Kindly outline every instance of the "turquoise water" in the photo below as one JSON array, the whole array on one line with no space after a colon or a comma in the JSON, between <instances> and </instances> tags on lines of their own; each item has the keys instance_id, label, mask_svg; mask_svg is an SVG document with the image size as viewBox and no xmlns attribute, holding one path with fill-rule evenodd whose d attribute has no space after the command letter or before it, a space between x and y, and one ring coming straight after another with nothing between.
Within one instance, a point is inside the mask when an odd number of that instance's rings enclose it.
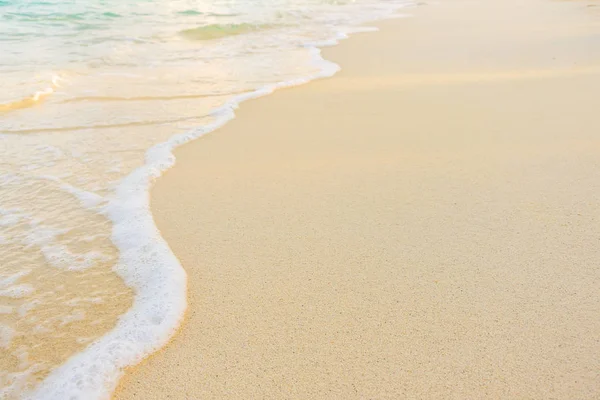
<instances>
[{"instance_id":1,"label":"turquoise water","mask_svg":"<svg viewBox=\"0 0 600 400\"><path fill-rule=\"evenodd\" d=\"M281 61L274 50L291 51L306 41L327 39L334 35L341 25L353 24L353 19L369 20L391 4L369 1L283 1L279 0L243 1L119 1L115 0L65 1L49 1L5 0L0 5L0 42L2 46L0 72L8 83L0 96L0 104L14 101L46 89L54 75L91 74L117 69L121 72L134 69L138 72L151 73L146 77L157 76L150 70L157 67L182 67L189 63L227 58L231 60L254 56L262 58L260 67L277 70L277 64ZM247 36L216 46L209 41L230 36ZM210 74L197 73L190 78L210 80ZM232 61L231 73L242 74ZM205 43L189 43L189 41L202 41ZM248 72L248 79L255 78ZM240 75L240 81L247 77Z\"/></svg>"},{"instance_id":2,"label":"turquoise water","mask_svg":"<svg viewBox=\"0 0 600 400\"><path fill-rule=\"evenodd\" d=\"M365 22L387 17L407 3L403 0L304 0L206 1L118 0L57 1L0 0L0 153L0 313L0 398L87 399L104 398L116 385L124 367L134 364L166 343L179 324L186 307L186 275L153 223L147 192L152 181L174 162L171 149L217 128L234 117L234 111L241 100L267 94L280 87L299 84L335 73L339 67L322 59L318 47L331 44Z\"/></svg>"}]
</instances>

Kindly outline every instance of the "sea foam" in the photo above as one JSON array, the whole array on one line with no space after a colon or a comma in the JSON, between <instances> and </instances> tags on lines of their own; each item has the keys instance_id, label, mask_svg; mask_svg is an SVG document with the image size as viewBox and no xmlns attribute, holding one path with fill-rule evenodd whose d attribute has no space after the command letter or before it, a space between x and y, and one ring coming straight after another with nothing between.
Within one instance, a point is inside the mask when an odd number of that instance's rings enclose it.
<instances>
[{"instance_id":1,"label":"sea foam","mask_svg":"<svg viewBox=\"0 0 600 400\"><path fill-rule=\"evenodd\" d=\"M48 400L79 399L86 400L109 399L126 367L138 363L145 357L167 344L182 322L187 305L187 281L185 271L167 244L161 236L150 211L149 192L152 182L175 163L173 149L219 128L234 117L235 111L241 102L270 94L277 89L299 85L320 78L330 77L341 69L338 65L322 58L320 47L334 45L349 33L375 30L372 28L348 28L330 40L305 44L319 70L316 74L265 86L257 90L236 96L225 105L213 111L215 122L182 134L176 135L166 142L154 146L147 151L145 164L132 172L119 183L114 194L100 210L113 222L112 240L119 250L119 259L114 269L135 292L134 303L127 313L122 316L113 330L89 345L86 349L70 358L66 363L54 370L27 398ZM389 16L400 7L396 5L380 18ZM97 207L98 202L90 202Z\"/></svg>"},{"instance_id":2,"label":"sea foam","mask_svg":"<svg viewBox=\"0 0 600 400\"><path fill-rule=\"evenodd\" d=\"M217 122L185 134L175 136L169 141L153 147L147 153L146 164L133 172L120 183L113 198L103 211L113 223L112 240L121 253L115 270L136 293L133 306L120 320L113 330L80 353L74 356L50 375L29 398L34 399L100 399L109 398L123 372L124 367L138 363L146 356L164 346L180 325L187 305L186 294L187 281L185 271L160 234L150 213L149 190L151 183L176 161L171 150L218 128L234 117L234 111L242 101L267 95L279 88L299 85L318 78L332 76L340 69L336 64L321 59L322 69L320 75L274 84L237 97L213 113L218 117ZM315 57L320 57L320 49L310 48Z\"/></svg>"}]
</instances>

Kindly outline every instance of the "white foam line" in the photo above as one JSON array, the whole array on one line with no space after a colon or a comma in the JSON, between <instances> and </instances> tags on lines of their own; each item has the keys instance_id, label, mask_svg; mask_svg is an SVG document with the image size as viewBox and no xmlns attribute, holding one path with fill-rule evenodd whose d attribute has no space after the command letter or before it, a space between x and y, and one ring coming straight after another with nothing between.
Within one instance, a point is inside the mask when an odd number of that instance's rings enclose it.
<instances>
[{"instance_id":1,"label":"white foam line","mask_svg":"<svg viewBox=\"0 0 600 400\"><path fill-rule=\"evenodd\" d=\"M334 40L308 45L316 62L322 65L321 72L313 76L269 85L255 91L237 96L225 105L212 113L218 121L184 134L173 136L169 141L156 145L147 151L145 165L135 170L117 185L116 194L103 210L113 223L112 240L121 252L115 270L136 293L132 307L119 320L115 328L53 371L28 398L47 400L96 400L109 399L123 373L125 367L139 363L142 359L167 344L182 322L187 305L187 279L185 271L161 235L154 222L149 203L149 192L152 182L175 163L174 149L219 128L235 117L235 111L241 102L267 95L278 89L300 85L316 79L330 77L341 69L338 65L323 58L319 46L333 45L348 36L341 32ZM367 28L357 28L353 32L377 29Z\"/></svg>"}]
</instances>

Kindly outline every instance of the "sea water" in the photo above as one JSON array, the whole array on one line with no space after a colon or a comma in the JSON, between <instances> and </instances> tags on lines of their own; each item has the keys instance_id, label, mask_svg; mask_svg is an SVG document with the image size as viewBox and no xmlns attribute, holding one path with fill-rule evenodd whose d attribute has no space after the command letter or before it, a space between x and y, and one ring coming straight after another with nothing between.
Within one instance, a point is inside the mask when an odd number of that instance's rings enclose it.
<instances>
[{"instance_id":1,"label":"sea water","mask_svg":"<svg viewBox=\"0 0 600 400\"><path fill-rule=\"evenodd\" d=\"M124 369L163 346L179 326L186 307L186 273L157 230L150 213L148 192L151 182L174 163L171 149L213 130L230 120L239 102L287 86L334 74L339 66L321 59L319 46L331 44L364 23L393 15L407 0L0 0L0 399L100 399L109 397Z\"/></svg>"}]
</instances>

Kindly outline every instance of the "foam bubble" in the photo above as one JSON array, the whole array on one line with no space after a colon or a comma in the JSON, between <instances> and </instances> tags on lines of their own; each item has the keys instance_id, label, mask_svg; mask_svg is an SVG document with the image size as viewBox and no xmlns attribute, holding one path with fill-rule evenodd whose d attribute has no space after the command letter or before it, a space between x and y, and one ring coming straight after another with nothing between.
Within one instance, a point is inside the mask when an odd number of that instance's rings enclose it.
<instances>
[{"instance_id":1,"label":"foam bubble","mask_svg":"<svg viewBox=\"0 0 600 400\"><path fill-rule=\"evenodd\" d=\"M68 315L61 318L61 325L67 325L73 322L85 320L85 312L82 310L75 310L74 312Z\"/></svg>"},{"instance_id":2,"label":"foam bubble","mask_svg":"<svg viewBox=\"0 0 600 400\"><path fill-rule=\"evenodd\" d=\"M37 246L42 247L46 245L50 244L54 242L57 236L65 234L70 230L66 229L60 229L52 228L42 225L37 221L34 220L29 223L30 230L23 239L23 243L29 246Z\"/></svg>"},{"instance_id":3,"label":"foam bubble","mask_svg":"<svg viewBox=\"0 0 600 400\"><path fill-rule=\"evenodd\" d=\"M0 174L0 185L4 186L7 185L15 185L22 184L23 180L23 178L13 173L8 173L4 174ZM0 210L0 215L2 212L2 210Z\"/></svg>"},{"instance_id":4,"label":"foam bubble","mask_svg":"<svg viewBox=\"0 0 600 400\"><path fill-rule=\"evenodd\" d=\"M11 328L7 326L0 324L0 348L6 349L9 347L13 337L15 333L14 329Z\"/></svg>"},{"instance_id":5,"label":"foam bubble","mask_svg":"<svg viewBox=\"0 0 600 400\"><path fill-rule=\"evenodd\" d=\"M8 227L13 226L19 223L21 219L20 215L16 213L12 214L5 214L0 217L0 226L4 227Z\"/></svg>"},{"instance_id":6,"label":"foam bubble","mask_svg":"<svg viewBox=\"0 0 600 400\"><path fill-rule=\"evenodd\" d=\"M100 205L105 202L105 199L101 196L93 192L84 190L64 182L60 178L53 176L49 176L45 175L40 178L50 181L55 182L59 184L61 189L77 198L80 202L83 207L88 209L92 209L96 208Z\"/></svg>"},{"instance_id":7,"label":"foam bubble","mask_svg":"<svg viewBox=\"0 0 600 400\"><path fill-rule=\"evenodd\" d=\"M0 387L0 399L8 399L10 394L17 393L23 393L28 382L37 370L36 366L32 366L23 371L24 372L7 374L3 376L3 387Z\"/></svg>"},{"instance_id":8,"label":"foam bubble","mask_svg":"<svg viewBox=\"0 0 600 400\"><path fill-rule=\"evenodd\" d=\"M0 305L0 315L4 315L11 314L14 312L14 307L10 306L2 305Z\"/></svg>"},{"instance_id":9,"label":"foam bubble","mask_svg":"<svg viewBox=\"0 0 600 400\"><path fill-rule=\"evenodd\" d=\"M19 316L19 317L23 318L24 317L28 314L28 312L32 310L38 306L40 302L39 300L33 300L23 304L18 308L17 312Z\"/></svg>"},{"instance_id":10,"label":"foam bubble","mask_svg":"<svg viewBox=\"0 0 600 400\"><path fill-rule=\"evenodd\" d=\"M16 299L26 297L32 294L35 290L31 285L25 284L16 285L0 290L0 297L5 297L12 298Z\"/></svg>"},{"instance_id":11,"label":"foam bubble","mask_svg":"<svg viewBox=\"0 0 600 400\"><path fill-rule=\"evenodd\" d=\"M56 268L74 271L81 271L95 266L97 262L110 260L110 257L98 251L90 251L85 253L77 254L72 253L66 246L59 244L53 244L51 245L46 245L41 247L41 251L48 263Z\"/></svg>"},{"instance_id":12,"label":"foam bubble","mask_svg":"<svg viewBox=\"0 0 600 400\"><path fill-rule=\"evenodd\" d=\"M15 283L21 278L26 276L31 273L31 270L22 270L21 272L15 273L11 275L5 276L0 279L0 289L4 289L9 287Z\"/></svg>"}]
</instances>

